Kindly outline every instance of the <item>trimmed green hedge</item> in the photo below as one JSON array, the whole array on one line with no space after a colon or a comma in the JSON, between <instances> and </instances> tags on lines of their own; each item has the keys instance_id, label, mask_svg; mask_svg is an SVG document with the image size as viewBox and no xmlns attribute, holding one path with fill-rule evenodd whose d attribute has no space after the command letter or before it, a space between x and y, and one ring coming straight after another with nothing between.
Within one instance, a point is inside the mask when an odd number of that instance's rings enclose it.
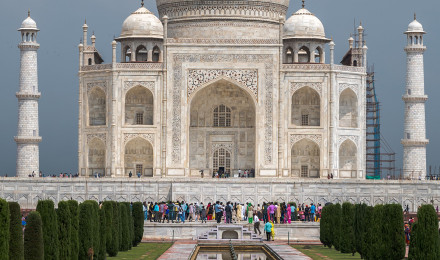
<instances>
[{"instance_id":1,"label":"trimmed green hedge","mask_svg":"<svg viewBox=\"0 0 440 260\"><path fill-rule=\"evenodd\" d=\"M365 232L365 233L362 239L362 252L361 256L365 259L371 259L370 254L370 249L373 243L372 238L373 234L372 233L374 223L373 220L373 214L374 208L371 206L367 206L365 210L364 216Z\"/></svg>"},{"instance_id":2,"label":"trimmed green hedge","mask_svg":"<svg viewBox=\"0 0 440 260\"><path fill-rule=\"evenodd\" d=\"M331 248L332 246L330 233L331 231L331 226L330 221L331 223L331 212L333 205L327 205L329 206L325 206L322 208L320 226L320 240L323 245L328 247Z\"/></svg>"},{"instance_id":3,"label":"trimmed green hedge","mask_svg":"<svg viewBox=\"0 0 440 260\"><path fill-rule=\"evenodd\" d=\"M120 204L119 202L120 229L121 232L120 237L121 238L119 247L119 251L128 251L129 247L127 241L129 241L129 223L128 219L127 208L125 203L121 202Z\"/></svg>"},{"instance_id":4,"label":"trimmed green hedge","mask_svg":"<svg viewBox=\"0 0 440 260\"><path fill-rule=\"evenodd\" d=\"M78 260L79 244L78 232L79 226L79 207L78 202L73 200L68 200L70 201L67 201L69 207L71 222L71 240L70 244L71 248L71 260Z\"/></svg>"},{"instance_id":5,"label":"trimmed green hedge","mask_svg":"<svg viewBox=\"0 0 440 260\"><path fill-rule=\"evenodd\" d=\"M106 249L107 231L108 231L106 219L106 208L105 208L101 206L101 209L99 209L100 229L99 233L100 237L99 236L100 240L99 249L98 260L105 260L106 258L106 253L107 255Z\"/></svg>"},{"instance_id":6,"label":"trimmed green hedge","mask_svg":"<svg viewBox=\"0 0 440 260\"><path fill-rule=\"evenodd\" d=\"M23 232L21 222L21 214L20 205L16 202L9 202L10 220L10 229L9 234L10 232L9 247L9 260L23 260L24 258L23 236Z\"/></svg>"},{"instance_id":7,"label":"trimmed green hedge","mask_svg":"<svg viewBox=\"0 0 440 260\"><path fill-rule=\"evenodd\" d=\"M113 201L104 201L102 205L102 209L104 209L106 221L106 252L107 252L109 256L113 257L117 255L118 253L119 248L115 230L115 220L113 207L114 203Z\"/></svg>"},{"instance_id":8,"label":"trimmed green hedge","mask_svg":"<svg viewBox=\"0 0 440 260\"><path fill-rule=\"evenodd\" d=\"M437 213L432 205L422 205L418 211L416 225L413 225L411 236L411 241L409 251L409 260L424 259L440 259L440 240L438 230L439 226Z\"/></svg>"},{"instance_id":9,"label":"trimmed green hedge","mask_svg":"<svg viewBox=\"0 0 440 260\"><path fill-rule=\"evenodd\" d=\"M127 203L128 211L129 230L129 240L128 242L129 250L131 250L133 245L134 235L134 223L132 213L132 205L131 203Z\"/></svg>"},{"instance_id":10,"label":"trimmed green hedge","mask_svg":"<svg viewBox=\"0 0 440 260\"><path fill-rule=\"evenodd\" d=\"M135 202L132 209L133 221L134 232L133 245L134 246L136 247L142 240L144 229L144 219L143 206L141 202Z\"/></svg>"},{"instance_id":11,"label":"trimmed green hedge","mask_svg":"<svg viewBox=\"0 0 440 260\"><path fill-rule=\"evenodd\" d=\"M383 243L383 253L382 255L383 259L394 260L402 260L405 256L406 247L405 240L404 231L403 210L401 204L388 204L384 206L383 213L383 235L382 239Z\"/></svg>"},{"instance_id":12,"label":"trimmed green hedge","mask_svg":"<svg viewBox=\"0 0 440 260\"><path fill-rule=\"evenodd\" d=\"M44 254L45 260L59 260L59 247L58 230L57 217L54 206L54 202L51 200L43 200L38 202L36 210L40 213L43 226L43 234L44 250Z\"/></svg>"},{"instance_id":13,"label":"trimmed green hedge","mask_svg":"<svg viewBox=\"0 0 440 260\"><path fill-rule=\"evenodd\" d=\"M340 237L340 249L341 253L351 253L353 254L353 256L356 251L355 243L354 224L354 207L351 203L347 202L344 202L342 206L341 230Z\"/></svg>"},{"instance_id":14,"label":"trimmed green hedge","mask_svg":"<svg viewBox=\"0 0 440 260\"><path fill-rule=\"evenodd\" d=\"M0 260L9 260L9 249L10 229L10 217L9 206L8 202L0 198Z\"/></svg>"},{"instance_id":15,"label":"trimmed green hedge","mask_svg":"<svg viewBox=\"0 0 440 260\"><path fill-rule=\"evenodd\" d=\"M93 251L93 258L97 258L99 251L99 216L98 211L99 207L96 201L89 200L84 202L79 205L79 247L78 260L89 260L89 250L92 249Z\"/></svg>"},{"instance_id":16,"label":"trimmed green hedge","mask_svg":"<svg viewBox=\"0 0 440 260\"><path fill-rule=\"evenodd\" d=\"M354 214L354 227L355 245L356 251L362 256L364 255L363 251L365 238L367 230L366 219L367 204L357 204L355 205Z\"/></svg>"},{"instance_id":17,"label":"trimmed green hedge","mask_svg":"<svg viewBox=\"0 0 440 260\"><path fill-rule=\"evenodd\" d=\"M67 201L60 201L58 204L57 217L58 215L58 237L60 242L59 255L60 259L71 259L72 242L71 231L72 229L70 209L69 205Z\"/></svg>"},{"instance_id":18,"label":"trimmed green hedge","mask_svg":"<svg viewBox=\"0 0 440 260\"><path fill-rule=\"evenodd\" d=\"M383 241L383 210L384 206L382 205L376 205L374 208L373 212L372 223L371 234L371 238L369 250L368 255L370 258L368 259L376 260L380 260L385 259L381 256L384 250Z\"/></svg>"},{"instance_id":19,"label":"trimmed green hedge","mask_svg":"<svg viewBox=\"0 0 440 260\"><path fill-rule=\"evenodd\" d=\"M340 203L333 205L331 213L332 214L331 223L331 238L332 244L335 248L336 250L340 251L340 243L341 223L342 209Z\"/></svg>"},{"instance_id":20,"label":"trimmed green hedge","mask_svg":"<svg viewBox=\"0 0 440 260\"><path fill-rule=\"evenodd\" d=\"M28 215L27 220L26 228L24 234L24 260L44 260L44 246L43 237L42 220L39 212L33 211Z\"/></svg>"}]
</instances>

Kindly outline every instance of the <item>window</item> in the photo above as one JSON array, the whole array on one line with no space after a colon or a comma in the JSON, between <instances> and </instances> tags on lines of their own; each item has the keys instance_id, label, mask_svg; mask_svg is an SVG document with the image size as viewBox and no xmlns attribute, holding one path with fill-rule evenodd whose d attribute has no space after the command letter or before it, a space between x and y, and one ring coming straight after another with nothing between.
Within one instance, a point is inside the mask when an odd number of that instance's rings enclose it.
<instances>
[{"instance_id":1,"label":"window","mask_svg":"<svg viewBox=\"0 0 440 260\"><path fill-rule=\"evenodd\" d=\"M35 138L36 134L36 130L33 130L33 135Z\"/></svg>"},{"instance_id":2,"label":"window","mask_svg":"<svg viewBox=\"0 0 440 260\"><path fill-rule=\"evenodd\" d=\"M143 113L136 113L136 124L139 125L143 125Z\"/></svg>"},{"instance_id":3,"label":"window","mask_svg":"<svg viewBox=\"0 0 440 260\"><path fill-rule=\"evenodd\" d=\"M141 62L146 62L148 58L148 52L145 46L141 45L136 49L136 61Z\"/></svg>"},{"instance_id":4,"label":"window","mask_svg":"<svg viewBox=\"0 0 440 260\"><path fill-rule=\"evenodd\" d=\"M214 109L214 121L213 123L214 127L230 127L231 125L231 109L229 108L224 105L220 105Z\"/></svg>"},{"instance_id":5,"label":"window","mask_svg":"<svg viewBox=\"0 0 440 260\"><path fill-rule=\"evenodd\" d=\"M353 66L357 67L358 65L357 60L354 60L353 62Z\"/></svg>"},{"instance_id":6,"label":"window","mask_svg":"<svg viewBox=\"0 0 440 260\"><path fill-rule=\"evenodd\" d=\"M309 115L302 115L301 125L304 126L308 126L309 124Z\"/></svg>"},{"instance_id":7,"label":"window","mask_svg":"<svg viewBox=\"0 0 440 260\"><path fill-rule=\"evenodd\" d=\"M411 139L410 133L405 134L407 135L407 139Z\"/></svg>"},{"instance_id":8,"label":"window","mask_svg":"<svg viewBox=\"0 0 440 260\"><path fill-rule=\"evenodd\" d=\"M88 65L92 65L92 59L90 57L88 60Z\"/></svg>"},{"instance_id":9,"label":"window","mask_svg":"<svg viewBox=\"0 0 440 260\"><path fill-rule=\"evenodd\" d=\"M131 60L131 54L132 56L131 48L129 47L127 47L125 51L125 62L130 62Z\"/></svg>"},{"instance_id":10,"label":"window","mask_svg":"<svg viewBox=\"0 0 440 260\"><path fill-rule=\"evenodd\" d=\"M291 48L288 48L286 52L286 63L289 63L290 64L294 62L293 51Z\"/></svg>"},{"instance_id":11,"label":"window","mask_svg":"<svg viewBox=\"0 0 440 260\"><path fill-rule=\"evenodd\" d=\"M140 173L142 176L143 166L142 164L141 164L136 164L136 174Z\"/></svg>"},{"instance_id":12,"label":"window","mask_svg":"<svg viewBox=\"0 0 440 260\"><path fill-rule=\"evenodd\" d=\"M216 171L220 170L220 168L224 168L224 173L230 174L231 168L231 153L225 149L223 148L221 148L214 152L213 159L213 170Z\"/></svg>"},{"instance_id":13,"label":"window","mask_svg":"<svg viewBox=\"0 0 440 260\"><path fill-rule=\"evenodd\" d=\"M155 62L159 62L160 54L160 50L158 46L155 46L153 49L153 54L152 61Z\"/></svg>"},{"instance_id":14,"label":"window","mask_svg":"<svg viewBox=\"0 0 440 260\"><path fill-rule=\"evenodd\" d=\"M408 89L408 95L411 95L411 89Z\"/></svg>"},{"instance_id":15,"label":"window","mask_svg":"<svg viewBox=\"0 0 440 260\"><path fill-rule=\"evenodd\" d=\"M301 166L301 177L303 177L307 178L308 176L308 166L303 166L305 165Z\"/></svg>"}]
</instances>

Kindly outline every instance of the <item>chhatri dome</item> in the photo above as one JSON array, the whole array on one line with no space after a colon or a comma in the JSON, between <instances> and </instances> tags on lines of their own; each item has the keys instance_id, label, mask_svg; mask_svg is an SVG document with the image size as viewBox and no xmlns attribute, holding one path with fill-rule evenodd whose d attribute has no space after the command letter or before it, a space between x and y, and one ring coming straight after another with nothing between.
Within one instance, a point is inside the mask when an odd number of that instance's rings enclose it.
<instances>
[{"instance_id":1,"label":"chhatri dome","mask_svg":"<svg viewBox=\"0 0 440 260\"><path fill-rule=\"evenodd\" d=\"M28 11L28 17L22 22L20 30L38 30L36 22L30 17L30 11Z\"/></svg>"},{"instance_id":2,"label":"chhatri dome","mask_svg":"<svg viewBox=\"0 0 440 260\"><path fill-rule=\"evenodd\" d=\"M284 29L284 39L293 38L321 39L326 40L324 27L321 21L312 13L306 9L304 3L303 4L302 8L295 13L285 22Z\"/></svg>"},{"instance_id":3,"label":"chhatri dome","mask_svg":"<svg viewBox=\"0 0 440 260\"><path fill-rule=\"evenodd\" d=\"M124 22L122 26L122 30L119 39L128 38L156 38L163 39L163 26L161 22L154 14L144 7L144 3L142 1L142 7L137 10L130 15Z\"/></svg>"},{"instance_id":4,"label":"chhatri dome","mask_svg":"<svg viewBox=\"0 0 440 260\"><path fill-rule=\"evenodd\" d=\"M407 32L424 32L424 30L422 24L417 21L416 19L416 15L414 15L414 20L409 24Z\"/></svg>"}]
</instances>

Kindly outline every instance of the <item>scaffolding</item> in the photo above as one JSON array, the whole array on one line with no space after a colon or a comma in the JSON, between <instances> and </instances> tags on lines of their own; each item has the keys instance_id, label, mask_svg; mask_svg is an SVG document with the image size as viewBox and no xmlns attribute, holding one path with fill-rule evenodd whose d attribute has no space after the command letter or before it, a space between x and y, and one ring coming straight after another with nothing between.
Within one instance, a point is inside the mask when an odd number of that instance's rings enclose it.
<instances>
[{"instance_id":1,"label":"scaffolding","mask_svg":"<svg viewBox=\"0 0 440 260\"><path fill-rule=\"evenodd\" d=\"M380 103L377 98L375 88L374 71L374 67L369 67L367 75L366 99L367 100L366 109L366 179L381 179L394 174L395 172L395 153L385 139L381 134L380 123Z\"/></svg>"}]
</instances>

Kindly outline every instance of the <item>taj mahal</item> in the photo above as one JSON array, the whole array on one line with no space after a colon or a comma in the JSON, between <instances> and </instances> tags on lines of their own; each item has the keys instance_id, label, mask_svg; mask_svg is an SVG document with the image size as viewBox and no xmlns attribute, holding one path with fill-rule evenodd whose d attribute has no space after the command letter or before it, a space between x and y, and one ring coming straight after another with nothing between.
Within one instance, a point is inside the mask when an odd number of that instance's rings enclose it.
<instances>
[{"instance_id":1,"label":"taj mahal","mask_svg":"<svg viewBox=\"0 0 440 260\"><path fill-rule=\"evenodd\" d=\"M410 181L366 181L366 101L367 51L362 24L356 29L356 36L348 39L347 46L337 46L325 32L324 25L303 3L293 15L287 16L288 0L217 1L199 0L157 0L158 17L142 5L125 19L120 32L105 50L97 50L95 35L90 33L87 23L83 24L83 39L78 48L79 73L78 170L80 178L71 180L43 180L39 178L22 180L32 172L39 172L39 158L38 101L39 97L37 67L37 24L29 15L20 28L21 71L20 76L18 133L15 139L17 146L17 179L3 180L0 196L31 206L43 197L58 201L73 197L78 200L158 200L172 199L206 201L224 200L261 202L274 200L322 203L348 201L371 204L394 202L416 206L432 200L440 203L440 193L433 183L423 182L415 185ZM425 30L415 18L407 29L407 83L403 98L405 105L404 168L406 173L415 172L426 173L425 103L423 61ZM111 62L102 60L102 51L113 53ZM335 47L347 50L344 57L335 57ZM222 172L232 178L219 180L210 177ZM250 172L254 178L236 178L244 171Z\"/></svg>"}]
</instances>

